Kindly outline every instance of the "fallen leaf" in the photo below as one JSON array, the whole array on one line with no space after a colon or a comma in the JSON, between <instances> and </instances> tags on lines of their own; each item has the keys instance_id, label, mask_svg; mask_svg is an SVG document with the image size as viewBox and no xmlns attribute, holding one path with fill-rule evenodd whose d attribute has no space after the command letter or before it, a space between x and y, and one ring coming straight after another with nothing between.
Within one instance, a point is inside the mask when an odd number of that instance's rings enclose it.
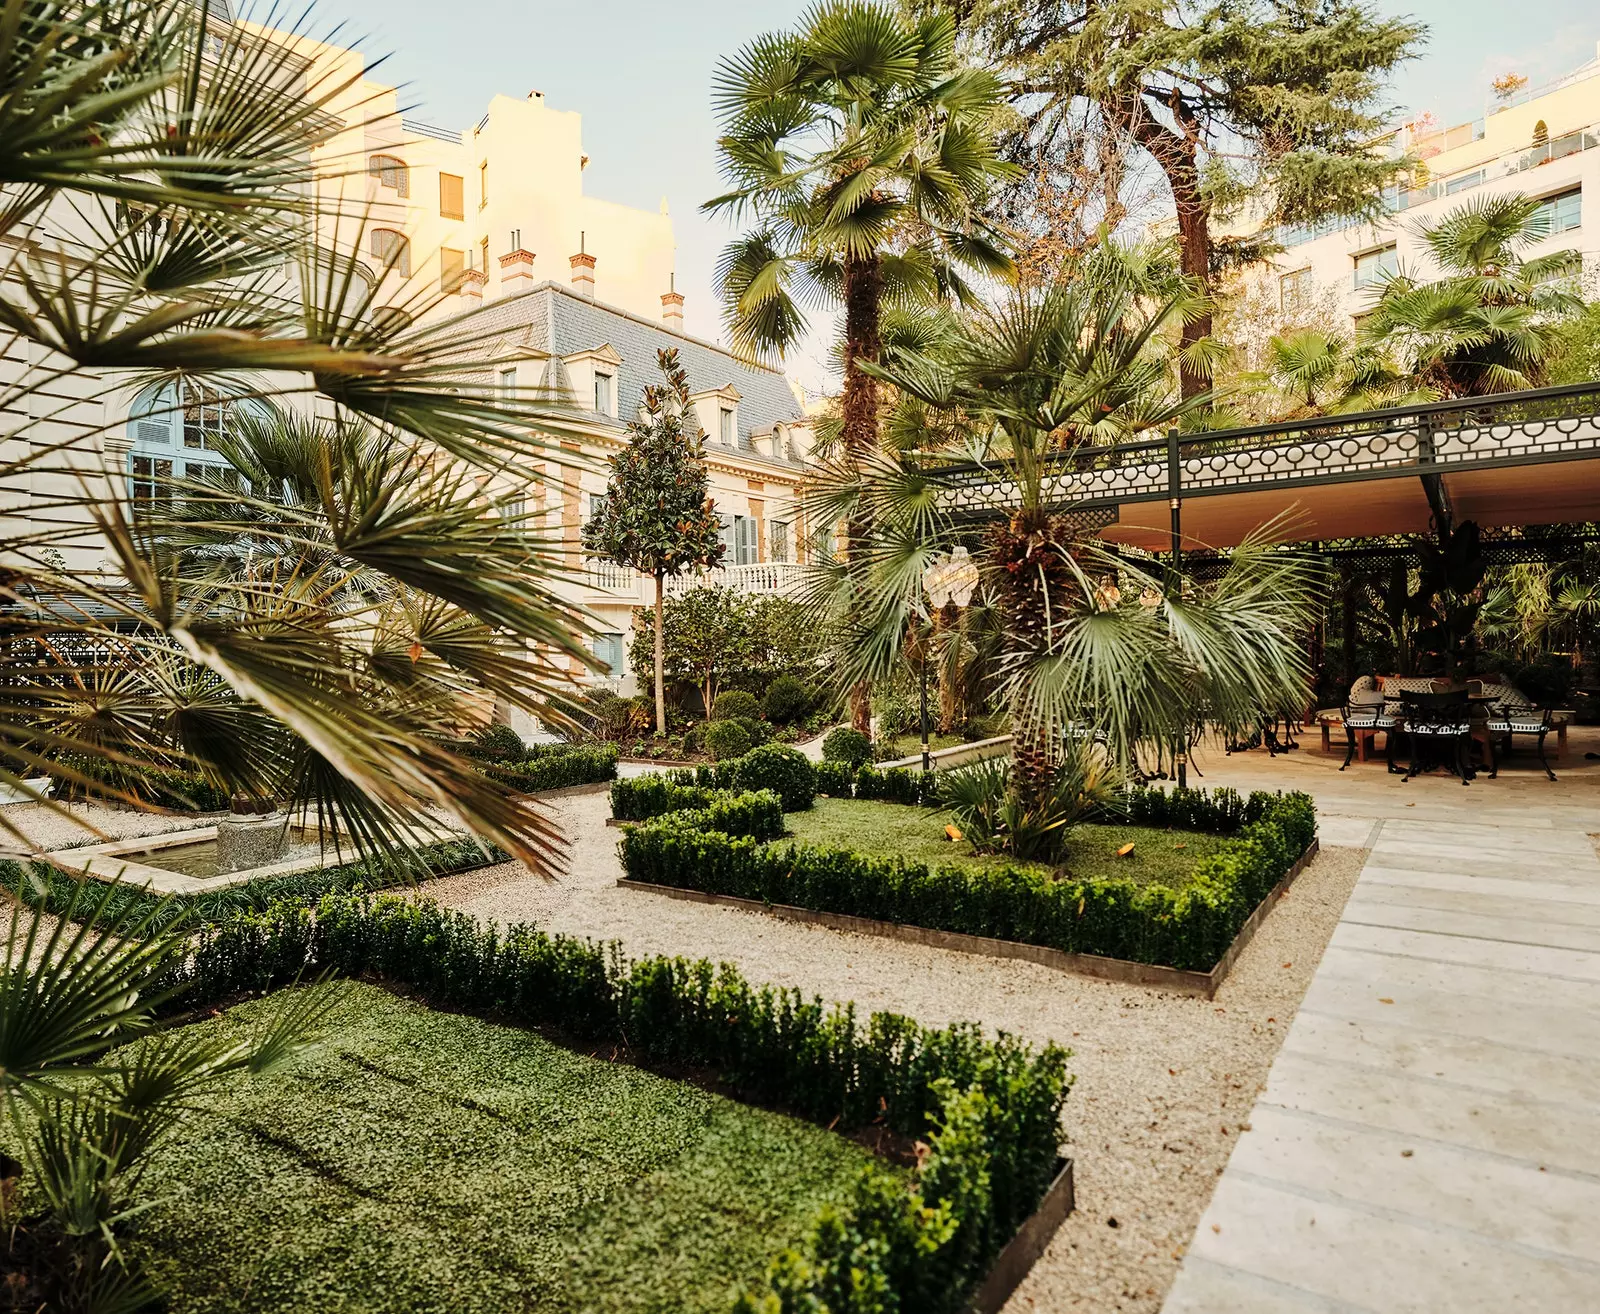
<instances>
[{"instance_id":1,"label":"fallen leaf","mask_svg":"<svg viewBox=\"0 0 1600 1314\"><path fill-rule=\"evenodd\" d=\"M1186 843L1178 843L1173 845L1174 850L1182 850L1188 847Z\"/></svg>"},{"instance_id":2,"label":"fallen leaf","mask_svg":"<svg viewBox=\"0 0 1600 1314\"><path fill-rule=\"evenodd\" d=\"M1285 962L1281 965L1283 969L1287 969L1292 966L1292 962Z\"/></svg>"},{"instance_id":3,"label":"fallen leaf","mask_svg":"<svg viewBox=\"0 0 1600 1314\"><path fill-rule=\"evenodd\" d=\"M1379 997L1379 1002L1386 1005L1391 1005L1395 1002L1393 998L1387 997Z\"/></svg>"},{"instance_id":4,"label":"fallen leaf","mask_svg":"<svg viewBox=\"0 0 1600 1314\"><path fill-rule=\"evenodd\" d=\"M1220 1233L1221 1229L1220 1224L1213 1224L1212 1229L1214 1233Z\"/></svg>"},{"instance_id":5,"label":"fallen leaf","mask_svg":"<svg viewBox=\"0 0 1600 1314\"><path fill-rule=\"evenodd\" d=\"M963 835L960 829L954 824L948 824L945 828L945 833L948 840L955 842L962 840Z\"/></svg>"},{"instance_id":6,"label":"fallen leaf","mask_svg":"<svg viewBox=\"0 0 1600 1314\"><path fill-rule=\"evenodd\" d=\"M1131 842L1118 848L1115 855L1120 858L1128 856L1133 853L1135 846L1135 842Z\"/></svg>"}]
</instances>

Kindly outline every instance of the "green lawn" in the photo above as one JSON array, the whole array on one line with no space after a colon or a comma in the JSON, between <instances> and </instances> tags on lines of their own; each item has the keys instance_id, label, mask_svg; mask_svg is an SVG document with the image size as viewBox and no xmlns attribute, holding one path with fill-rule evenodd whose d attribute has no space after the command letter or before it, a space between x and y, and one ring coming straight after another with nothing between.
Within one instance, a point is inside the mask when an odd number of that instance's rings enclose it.
<instances>
[{"instance_id":1,"label":"green lawn","mask_svg":"<svg viewBox=\"0 0 1600 1314\"><path fill-rule=\"evenodd\" d=\"M319 1047L289 1072L234 1082L159 1152L145 1191L163 1202L138 1221L136 1247L170 1300L171 1314L361 1310L361 1314L460 1314L464 1311L725 1312L737 1286L761 1278L772 1255L803 1236L823 1204L845 1198L864 1164L880 1162L856 1145L819 1127L745 1106L628 1066L586 1058L520 1030L436 1012L360 984L336 1013ZM260 1017L271 1000L242 1004L200 1028L236 1032Z\"/></svg>"},{"instance_id":2,"label":"green lawn","mask_svg":"<svg viewBox=\"0 0 1600 1314\"><path fill-rule=\"evenodd\" d=\"M1007 864L1005 857L973 854L966 843L946 840L943 828L953 819L945 812L882 802L818 798L812 810L788 814L785 819L792 835L803 842L877 854L897 855L916 861L985 868ZM1197 858L1216 852L1228 840L1224 836L1137 826L1093 824L1074 828L1068 843L1068 859L1060 870L1068 876L1083 879L1125 878L1146 884L1180 885L1186 882ZM1116 850L1131 841L1136 847L1127 858L1117 858ZM1049 870L1038 864L1015 864Z\"/></svg>"}]
</instances>

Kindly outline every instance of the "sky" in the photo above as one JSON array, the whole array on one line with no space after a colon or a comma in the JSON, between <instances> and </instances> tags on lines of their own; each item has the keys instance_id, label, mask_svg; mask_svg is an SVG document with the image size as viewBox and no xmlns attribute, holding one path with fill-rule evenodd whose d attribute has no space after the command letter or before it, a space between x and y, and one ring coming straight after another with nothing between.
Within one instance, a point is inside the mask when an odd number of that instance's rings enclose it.
<instances>
[{"instance_id":1,"label":"sky","mask_svg":"<svg viewBox=\"0 0 1600 1314\"><path fill-rule=\"evenodd\" d=\"M699 205L720 191L709 86L716 61L759 33L793 25L805 7L799 0L751 0L669 4L648 0L539 4L506 0L319 0L318 21L343 24L340 41L386 59L374 76L402 86L413 117L458 131L478 122L492 93L522 96L538 88L552 107L582 113L587 194L651 210L667 198L677 242L677 289L686 295L686 330L719 341L722 331L712 288L716 257L733 232L722 219L699 214ZM1388 102L1416 113L1429 109L1446 126L1481 116L1492 78L1507 72L1522 73L1536 85L1594 58L1600 35L1600 5L1591 0L1419 0L1409 5L1376 0L1380 12L1411 14L1430 28L1423 55L1398 71ZM792 374L813 387L829 377L819 333L785 364Z\"/></svg>"}]
</instances>

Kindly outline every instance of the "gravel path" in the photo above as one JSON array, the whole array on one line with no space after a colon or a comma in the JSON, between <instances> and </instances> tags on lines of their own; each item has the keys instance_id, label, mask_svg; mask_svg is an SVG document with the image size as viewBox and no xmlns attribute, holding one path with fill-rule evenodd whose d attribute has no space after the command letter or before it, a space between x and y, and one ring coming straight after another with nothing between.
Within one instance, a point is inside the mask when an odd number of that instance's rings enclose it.
<instances>
[{"instance_id":1,"label":"gravel path","mask_svg":"<svg viewBox=\"0 0 1600 1314\"><path fill-rule=\"evenodd\" d=\"M556 806L574 845L570 873L557 882L540 880L513 863L432 883L429 894L487 921L535 921L548 930L622 941L631 954L675 954L733 962L751 978L912 1016L929 1025L969 1019L1037 1041L1055 1040L1074 1049L1075 1088L1067 1106L1066 1128L1074 1160L1079 1207L1007 1307L1007 1311L1157 1311L1363 863L1363 849L1326 847L1256 934L1214 1002L1081 978L1022 962L1000 961L785 922L766 916L617 889L616 830L604 826L609 800L600 795L564 799Z\"/></svg>"}]
</instances>

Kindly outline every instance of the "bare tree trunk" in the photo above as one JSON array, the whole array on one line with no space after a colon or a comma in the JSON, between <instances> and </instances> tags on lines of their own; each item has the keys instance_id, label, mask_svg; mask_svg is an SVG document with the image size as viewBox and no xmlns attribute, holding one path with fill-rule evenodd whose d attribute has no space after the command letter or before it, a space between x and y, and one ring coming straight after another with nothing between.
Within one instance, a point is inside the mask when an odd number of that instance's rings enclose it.
<instances>
[{"instance_id":1,"label":"bare tree trunk","mask_svg":"<svg viewBox=\"0 0 1600 1314\"><path fill-rule=\"evenodd\" d=\"M665 737L667 733L667 724L664 691L664 580L662 572L657 571L655 577L654 636L654 686L657 732L659 736Z\"/></svg>"}]
</instances>

